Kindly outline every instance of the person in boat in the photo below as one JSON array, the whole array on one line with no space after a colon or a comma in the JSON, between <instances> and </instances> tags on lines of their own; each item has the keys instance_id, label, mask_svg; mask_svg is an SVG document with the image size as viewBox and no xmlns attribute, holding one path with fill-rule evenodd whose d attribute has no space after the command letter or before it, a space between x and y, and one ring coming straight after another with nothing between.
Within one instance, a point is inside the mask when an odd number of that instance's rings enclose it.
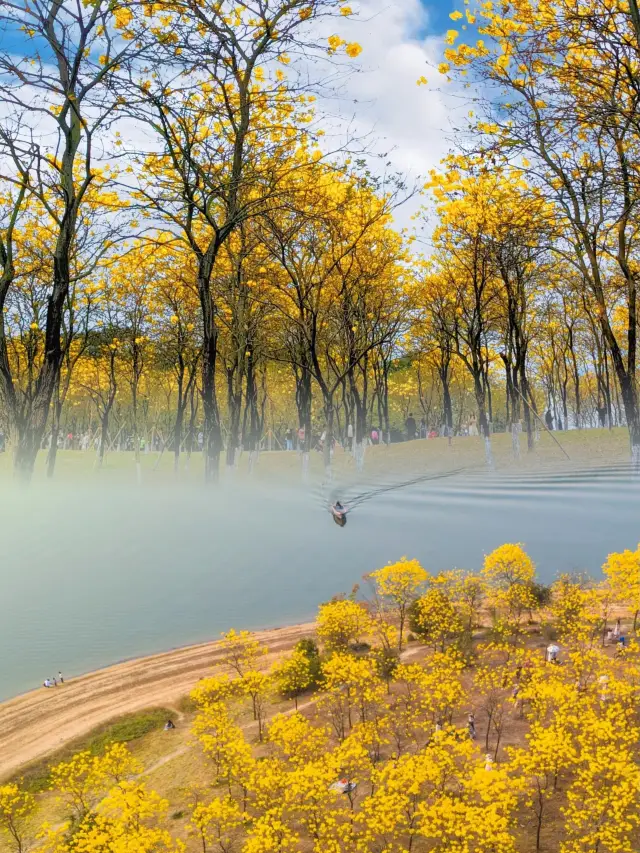
<instances>
[{"instance_id":1,"label":"person in boat","mask_svg":"<svg viewBox=\"0 0 640 853\"><path fill-rule=\"evenodd\" d=\"M335 523L342 527L346 526L347 520L347 511L345 507L338 500L331 506L331 512Z\"/></svg>"}]
</instances>

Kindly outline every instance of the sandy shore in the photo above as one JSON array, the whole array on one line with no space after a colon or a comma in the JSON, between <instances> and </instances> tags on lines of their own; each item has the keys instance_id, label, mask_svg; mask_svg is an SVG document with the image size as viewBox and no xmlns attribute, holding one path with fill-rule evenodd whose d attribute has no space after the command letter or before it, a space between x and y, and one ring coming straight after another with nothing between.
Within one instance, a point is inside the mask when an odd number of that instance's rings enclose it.
<instances>
[{"instance_id":1,"label":"sandy shore","mask_svg":"<svg viewBox=\"0 0 640 853\"><path fill-rule=\"evenodd\" d=\"M24 765L55 751L68 742L121 715L153 707L171 707L190 691L200 678L213 674L219 666L221 653L218 641L188 647L126 662L73 679L54 689L41 688L0 704L0 778L10 776ZM294 626L257 632L256 637L271 650L264 664L293 646L302 636L309 636L314 627L312 622Z\"/></svg>"}]
</instances>

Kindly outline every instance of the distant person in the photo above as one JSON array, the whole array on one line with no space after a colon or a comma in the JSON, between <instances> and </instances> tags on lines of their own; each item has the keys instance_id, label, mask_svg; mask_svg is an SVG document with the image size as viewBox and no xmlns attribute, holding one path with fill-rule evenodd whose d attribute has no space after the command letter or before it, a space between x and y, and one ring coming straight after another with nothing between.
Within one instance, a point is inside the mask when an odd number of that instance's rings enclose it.
<instances>
[{"instance_id":1,"label":"distant person","mask_svg":"<svg viewBox=\"0 0 640 853\"><path fill-rule=\"evenodd\" d=\"M468 732L470 739L475 740L477 736L475 721L475 716L472 711L468 716L468 721L467 726Z\"/></svg>"},{"instance_id":2,"label":"distant person","mask_svg":"<svg viewBox=\"0 0 640 853\"><path fill-rule=\"evenodd\" d=\"M62 674L61 671L59 671L58 676L58 680L60 684L62 684L64 683L64 679Z\"/></svg>"},{"instance_id":3,"label":"distant person","mask_svg":"<svg viewBox=\"0 0 640 853\"><path fill-rule=\"evenodd\" d=\"M303 426L298 429L298 434L297 432L299 445L300 449L304 444L305 440L305 429Z\"/></svg>"},{"instance_id":4,"label":"distant person","mask_svg":"<svg viewBox=\"0 0 640 853\"><path fill-rule=\"evenodd\" d=\"M420 431L419 435L421 439L423 439L427 437L428 432L426 419L423 417L420 422Z\"/></svg>"},{"instance_id":5,"label":"distant person","mask_svg":"<svg viewBox=\"0 0 640 853\"><path fill-rule=\"evenodd\" d=\"M167 731L173 730L176 728L175 725L171 719L168 719L166 723L165 722L164 730Z\"/></svg>"},{"instance_id":6,"label":"distant person","mask_svg":"<svg viewBox=\"0 0 640 853\"><path fill-rule=\"evenodd\" d=\"M408 441L414 440L416 436L416 422L414 417L412 413L410 413L406 421L405 425L407 437Z\"/></svg>"},{"instance_id":7,"label":"distant person","mask_svg":"<svg viewBox=\"0 0 640 853\"><path fill-rule=\"evenodd\" d=\"M286 450L289 451L293 450L293 432L291 428L288 428L285 434Z\"/></svg>"},{"instance_id":8,"label":"distant person","mask_svg":"<svg viewBox=\"0 0 640 853\"><path fill-rule=\"evenodd\" d=\"M57 687L57 680L54 676L51 680L54 687Z\"/></svg>"},{"instance_id":9,"label":"distant person","mask_svg":"<svg viewBox=\"0 0 640 853\"><path fill-rule=\"evenodd\" d=\"M46 678L43 683L43 685L45 688L49 688L53 686L49 678Z\"/></svg>"},{"instance_id":10,"label":"distant person","mask_svg":"<svg viewBox=\"0 0 640 853\"><path fill-rule=\"evenodd\" d=\"M554 427L554 422L553 417L550 411L551 410L547 410L545 417L545 422L546 426L549 431L553 431Z\"/></svg>"},{"instance_id":11,"label":"distant person","mask_svg":"<svg viewBox=\"0 0 640 853\"><path fill-rule=\"evenodd\" d=\"M374 427L371 431L371 440L373 445L377 445L379 442L379 434L378 429Z\"/></svg>"},{"instance_id":12,"label":"distant person","mask_svg":"<svg viewBox=\"0 0 640 853\"><path fill-rule=\"evenodd\" d=\"M347 427L347 441L349 449L352 449L353 439L354 435L353 426L350 422Z\"/></svg>"}]
</instances>

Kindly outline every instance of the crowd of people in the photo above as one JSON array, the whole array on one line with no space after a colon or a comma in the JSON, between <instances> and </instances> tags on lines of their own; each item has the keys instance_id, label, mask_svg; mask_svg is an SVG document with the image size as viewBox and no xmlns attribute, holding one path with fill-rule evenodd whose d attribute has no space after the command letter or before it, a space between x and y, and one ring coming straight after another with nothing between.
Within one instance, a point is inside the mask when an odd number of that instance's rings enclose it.
<instances>
[{"instance_id":1,"label":"crowd of people","mask_svg":"<svg viewBox=\"0 0 640 853\"><path fill-rule=\"evenodd\" d=\"M363 438L364 444L377 445L386 441L392 443L441 437L465 436L479 436L477 418L473 415L464 423L455 428L448 428L446 424L430 425L424 416L418 422L411 411L404 422L404 429L392 427L386 436L381 426L373 422L368 428ZM136 440L141 452L166 450L171 448L155 430L150 440L143 436L136 437L121 430L113 439L109 448L121 451L134 451ZM98 450L100 441L99 433L80 432L75 434L63 430L57 437L58 450ZM289 426L281 426L273 432L273 449L300 451L305 442L305 427L296 429ZM354 424L349 423L332 437L332 451L337 443L348 451L353 449L355 438ZM323 452L326 439L326 430L312 432L310 447L320 452ZM544 417L544 424L549 431L563 429L561 419L556 423L551 411L547 410ZM198 452L204 449L204 433L194 433L192 450ZM51 435L47 435L43 441L42 450L49 450L51 443ZM5 450L5 437L0 431L0 452Z\"/></svg>"}]
</instances>

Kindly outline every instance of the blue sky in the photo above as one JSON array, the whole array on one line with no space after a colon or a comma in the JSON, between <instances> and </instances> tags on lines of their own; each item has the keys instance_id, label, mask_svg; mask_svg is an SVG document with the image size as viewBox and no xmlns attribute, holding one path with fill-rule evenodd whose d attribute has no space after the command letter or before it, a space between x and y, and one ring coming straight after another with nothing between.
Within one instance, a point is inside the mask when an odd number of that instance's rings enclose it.
<instances>
[{"instance_id":1,"label":"blue sky","mask_svg":"<svg viewBox=\"0 0 640 853\"><path fill-rule=\"evenodd\" d=\"M436 0L433 2L422 3L428 14L429 22L425 32L418 34L423 37L427 35L440 34L453 26L449 15L456 7L454 3L446 1L441 3Z\"/></svg>"},{"instance_id":2,"label":"blue sky","mask_svg":"<svg viewBox=\"0 0 640 853\"><path fill-rule=\"evenodd\" d=\"M426 26L417 27L414 33L414 38L421 39L429 35L436 35L444 32L450 25L449 13L453 10L454 6L451 0L428 2L421 0L422 4L428 15ZM42 45L37 41L28 39L17 25L3 23L0 27L0 50L18 54L27 54L33 52L36 45L42 49ZM366 2L362 2L363 13L366 14Z\"/></svg>"},{"instance_id":3,"label":"blue sky","mask_svg":"<svg viewBox=\"0 0 640 853\"><path fill-rule=\"evenodd\" d=\"M454 25L448 16L455 7L462 8L462 0L347 0L357 14L352 18L340 19L340 34L349 41L358 41L364 50L353 66L358 73L346 76L341 99L317 106L328 115L340 115L355 137L368 140L370 149L378 153L381 171L402 172L410 180L421 181L448 154L456 114L465 107L436 69L443 59L443 34ZM33 53L36 43L15 28L0 30L0 49L17 54ZM403 209L399 225L412 227L411 215L424 200L416 199L415 204ZM145 147L144 136L134 127L128 127L127 134L134 149ZM417 80L423 76L428 79L428 86L416 86Z\"/></svg>"},{"instance_id":4,"label":"blue sky","mask_svg":"<svg viewBox=\"0 0 640 853\"><path fill-rule=\"evenodd\" d=\"M0 51L7 52L16 55L32 55L36 49L40 49L41 55L45 56L50 53L45 40L37 37L30 38L22 31L19 25L5 22L0 23Z\"/></svg>"}]
</instances>

